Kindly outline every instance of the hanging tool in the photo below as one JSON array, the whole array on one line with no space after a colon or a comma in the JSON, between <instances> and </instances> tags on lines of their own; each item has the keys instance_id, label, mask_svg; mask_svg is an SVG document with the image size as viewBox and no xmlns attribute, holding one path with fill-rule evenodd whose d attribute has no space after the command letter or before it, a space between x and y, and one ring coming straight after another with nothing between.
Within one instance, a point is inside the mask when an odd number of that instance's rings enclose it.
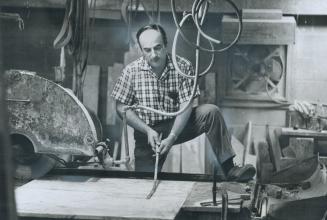
<instances>
[{"instance_id":1,"label":"hanging tool","mask_svg":"<svg viewBox=\"0 0 327 220\"><path fill-rule=\"evenodd\" d=\"M0 12L0 19L14 20L18 22L18 26L21 31L24 29L24 22L20 15L16 13L8 13Z\"/></svg>"},{"instance_id":2,"label":"hanging tool","mask_svg":"<svg viewBox=\"0 0 327 220\"><path fill-rule=\"evenodd\" d=\"M54 48L57 49L64 47L66 47L68 51L69 55L73 56L73 90L79 100L83 100L83 86L86 73L89 51L89 32L90 28L89 15L89 8L87 0L80 1L76 0L66 0L66 9L63 24L59 33L55 39L53 43ZM92 1L91 5L95 5Z\"/></svg>"},{"instance_id":3,"label":"hanging tool","mask_svg":"<svg viewBox=\"0 0 327 220\"><path fill-rule=\"evenodd\" d=\"M156 147L155 158L156 156L155 162L154 179L153 186L150 192L147 196L146 199L150 199L156 190L159 184L159 181L157 180L158 168L160 152L159 149L161 142L162 136L162 132L159 137L159 141L156 143Z\"/></svg>"}]
</instances>

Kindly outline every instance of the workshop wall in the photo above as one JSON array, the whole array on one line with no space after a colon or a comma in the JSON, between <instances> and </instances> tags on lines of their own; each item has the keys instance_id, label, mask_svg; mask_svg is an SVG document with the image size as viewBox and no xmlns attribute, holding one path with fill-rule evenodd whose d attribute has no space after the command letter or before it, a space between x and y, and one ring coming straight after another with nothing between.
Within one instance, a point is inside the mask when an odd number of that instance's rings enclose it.
<instances>
[{"instance_id":1,"label":"workshop wall","mask_svg":"<svg viewBox=\"0 0 327 220\"><path fill-rule=\"evenodd\" d=\"M304 100L313 103L327 104L327 96L325 95L327 91L327 77L326 73L327 65L326 61L327 47L326 39L327 35L327 24L325 16L296 16L297 25L295 35L295 43L289 46L287 53L290 53L288 64L290 67L286 74L290 76L286 82L289 87L289 101L292 102L295 100ZM255 134L254 138L264 138L265 134L265 124L269 124L273 128L283 126L287 126L287 118L286 109L277 107L274 109L251 108L251 103L247 107L239 108L227 107L223 107L224 115L227 122L236 131L236 135L241 137L245 127L245 123L250 120L253 124L253 134Z\"/></svg>"},{"instance_id":2,"label":"workshop wall","mask_svg":"<svg viewBox=\"0 0 327 220\"><path fill-rule=\"evenodd\" d=\"M64 9L8 8L2 8L2 11L19 13L24 20L25 29L20 31L16 22L12 21L4 21L2 39L4 43L3 59L4 69L23 69L37 72L41 76L54 81L54 74L53 67L59 65L60 51L53 48L53 41L60 30L64 13ZM327 27L323 17L313 18L309 16L305 18L296 16L297 23L295 44L291 46L292 54L290 62L291 71L286 74L291 74L291 81L290 98L310 101L327 103L326 86L327 76L325 72L327 68L325 60L327 49L327 44L325 40L327 33ZM108 99L107 95L108 81L108 67L118 64L125 65L127 52L133 57L133 51L130 51L127 26L122 22L121 17L115 19L96 19L95 24L91 32L91 38L88 64L100 66L99 100L98 114L104 128L105 136L113 136L117 139L120 135L117 128L119 124L107 124L107 114L114 114L108 111L107 105ZM254 128L253 135L260 138L264 136L263 127L267 124L277 127L286 125L286 109L277 108L268 110L249 106L243 108L222 106L221 107L229 127L234 128L236 136L241 137L248 121L252 121ZM227 61L226 54L216 54L216 61L211 73L201 80L200 85L202 91L201 102L220 104L224 94L220 88L221 82L218 74L226 74L225 66ZM167 29L170 49L175 29L171 14L167 12L161 14L161 23ZM178 46L178 54L185 56L194 63L194 50L180 40ZM131 33L135 32L138 27L148 22L148 18L140 13L133 19ZM63 85L71 88L72 59L66 54L67 61L66 78ZM211 15L212 19L208 18L207 29L216 30L220 28L217 24L218 17ZM187 23L186 32L191 40L195 40L195 32L192 26ZM209 54L203 54L201 61L201 70L208 64Z\"/></svg>"},{"instance_id":3,"label":"workshop wall","mask_svg":"<svg viewBox=\"0 0 327 220\"><path fill-rule=\"evenodd\" d=\"M2 11L15 13L19 13L24 21L25 26L24 30L20 31L16 22L12 21L8 21L4 22L3 34L4 48L4 69L22 69L35 72L39 75L48 79L54 80L54 67L59 65L60 50L53 48L53 42L60 30L62 24L64 13L64 9L8 8L2 8ZM125 54L129 52L129 45L128 30L126 24L120 19L118 20L96 19L90 33L90 47L88 65L100 65L99 104L98 115L106 128L107 101L108 67L118 64L125 64ZM166 29L169 41L169 48L171 48L172 41L175 29L171 16L166 13L161 15L161 23ZM66 78L63 84L67 88L72 88L72 60L66 51ZM136 30L141 26L150 22L145 15L140 14L133 19L131 31L134 36ZM186 57L194 63L194 53L189 52L189 48L180 39L178 47L178 54ZM194 41L194 31L190 28L186 27L186 34ZM203 55L203 66L206 64L207 55ZM108 129L114 133L118 130L109 126ZM133 56L128 59L136 59ZM214 102L214 98L210 101Z\"/></svg>"},{"instance_id":4,"label":"workshop wall","mask_svg":"<svg viewBox=\"0 0 327 220\"><path fill-rule=\"evenodd\" d=\"M293 75L294 85L292 89L292 92L295 99L304 100L315 103L327 103L327 95L326 97L327 89L327 73L326 75L327 67L326 59L327 55L327 26L326 17L317 17L313 18L307 17L303 17L299 22L296 34L296 43L294 46L294 57L293 61L294 67Z\"/></svg>"},{"instance_id":5,"label":"workshop wall","mask_svg":"<svg viewBox=\"0 0 327 220\"><path fill-rule=\"evenodd\" d=\"M18 22L11 20L7 20L3 21L3 42L5 42L3 48L3 61L5 69L23 69L37 72L40 75L52 80L54 79L53 67L59 65L59 50L53 49L53 41L60 28L62 18L64 14L64 10L38 9L31 9L3 8L2 11L6 12L19 13L24 21L24 30L19 30L18 26Z\"/></svg>"}]
</instances>

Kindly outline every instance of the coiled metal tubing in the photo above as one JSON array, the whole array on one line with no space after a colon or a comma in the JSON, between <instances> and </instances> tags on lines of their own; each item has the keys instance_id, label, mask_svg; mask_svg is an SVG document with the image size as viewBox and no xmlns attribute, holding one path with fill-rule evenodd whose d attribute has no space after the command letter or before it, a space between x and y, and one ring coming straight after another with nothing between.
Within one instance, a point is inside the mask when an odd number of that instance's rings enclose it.
<instances>
[{"instance_id":1,"label":"coiled metal tubing","mask_svg":"<svg viewBox=\"0 0 327 220\"><path fill-rule=\"evenodd\" d=\"M241 14L234 2L230 0L226 0L232 7L235 10L238 21L239 21L238 32L234 40L229 44L225 47L218 49L209 49L201 46L197 44L195 44L188 39L182 30L180 24L179 26L176 13L176 9L175 0L171 0L171 6L173 18L175 24L180 34L184 41L194 48L200 49L201 51L212 52L210 53L219 52L223 52L227 50L237 43L240 37L242 30L243 26L242 21ZM215 39L204 33L199 24L198 21L197 17L199 13L199 10L203 3L207 4L208 0L195 0L192 7L192 17L194 22L197 27L198 30L203 37L217 44L221 44L220 40Z\"/></svg>"}]
</instances>

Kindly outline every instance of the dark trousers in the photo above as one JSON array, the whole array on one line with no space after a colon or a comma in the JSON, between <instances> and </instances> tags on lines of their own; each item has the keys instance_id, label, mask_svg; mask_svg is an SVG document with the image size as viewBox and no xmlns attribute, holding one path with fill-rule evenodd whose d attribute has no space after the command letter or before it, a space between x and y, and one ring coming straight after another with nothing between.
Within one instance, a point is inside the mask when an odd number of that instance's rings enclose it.
<instances>
[{"instance_id":1,"label":"dark trousers","mask_svg":"<svg viewBox=\"0 0 327 220\"><path fill-rule=\"evenodd\" d=\"M221 164L225 161L235 156L235 154L232 148L230 138L231 138L226 126L225 122L218 107L211 104L204 104L197 107L193 108L191 115L185 127L174 144L179 144L190 140L204 133L206 133L212 147L217 162ZM135 144L134 157L135 155L135 171L150 172L154 172L155 160L154 153L151 147L148 143L147 135L135 130L134 132ZM174 123L174 119L165 121L151 127L159 133L162 133L162 139L166 138L169 134ZM167 156L167 154L160 157L158 170L160 171Z\"/></svg>"}]
</instances>

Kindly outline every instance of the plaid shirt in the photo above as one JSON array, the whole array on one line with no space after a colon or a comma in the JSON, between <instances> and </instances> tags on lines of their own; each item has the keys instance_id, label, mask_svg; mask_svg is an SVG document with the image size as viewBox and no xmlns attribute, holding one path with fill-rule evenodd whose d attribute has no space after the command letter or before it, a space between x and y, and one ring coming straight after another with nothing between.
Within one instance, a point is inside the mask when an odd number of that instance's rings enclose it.
<instances>
[{"instance_id":1,"label":"plaid shirt","mask_svg":"<svg viewBox=\"0 0 327 220\"><path fill-rule=\"evenodd\" d=\"M115 86L112 93L112 97L116 100L127 105L141 105L167 112L175 112L179 110L180 104L187 101L191 98L194 79L182 77L175 69L169 55L168 54L167 64L160 78L151 70L151 68L143 57L141 57L128 65L123 69L122 73ZM161 121L171 118L171 117L160 115L147 110L140 109L136 109L135 112L146 124L153 125ZM177 57L177 61L178 65L183 72L187 74L194 75L193 67L189 61L181 57ZM196 97L200 94L199 89L197 87Z\"/></svg>"}]
</instances>

